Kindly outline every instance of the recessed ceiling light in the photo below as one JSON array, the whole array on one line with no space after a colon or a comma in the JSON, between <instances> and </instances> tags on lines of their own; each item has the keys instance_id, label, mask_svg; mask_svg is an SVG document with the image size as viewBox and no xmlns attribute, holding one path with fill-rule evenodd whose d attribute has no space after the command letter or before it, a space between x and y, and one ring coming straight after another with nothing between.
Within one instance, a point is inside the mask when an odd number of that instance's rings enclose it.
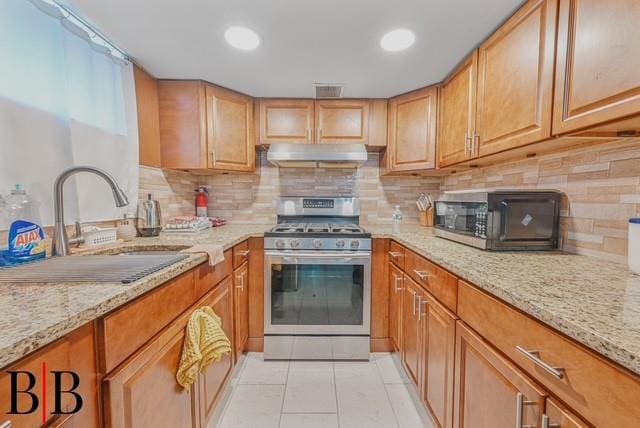
<instances>
[{"instance_id":1,"label":"recessed ceiling light","mask_svg":"<svg viewBox=\"0 0 640 428\"><path fill-rule=\"evenodd\" d=\"M406 49L410 47L415 41L415 35L412 30L404 29L397 29L387 33L381 38L380 42L380 46L385 50L393 52L401 51Z\"/></svg>"},{"instance_id":2,"label":"recessed ceiling light","mask_svg":"<svg viewBox=\"0 0 640 428\"><path fill-rule=\"evenodd\" d=\"M225 40L232 46L238 49L245 50L252 50L256 48L260 45L260 38L256 32L248 28L239 26L235 26L227 29L224 34Z\"/></svg>"}]
</instances>

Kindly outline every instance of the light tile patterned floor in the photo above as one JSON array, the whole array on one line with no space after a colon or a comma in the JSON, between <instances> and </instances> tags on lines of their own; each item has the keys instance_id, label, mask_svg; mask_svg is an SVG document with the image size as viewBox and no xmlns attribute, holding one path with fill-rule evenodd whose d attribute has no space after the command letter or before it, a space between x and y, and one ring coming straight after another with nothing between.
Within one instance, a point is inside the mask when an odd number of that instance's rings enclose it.
<instances>
[{"instance_id":1,"label":"light tile patterned floor","mask_svg":"<svg viewBox=\"0 0 640 428\"><path fill-rule=\"evenodd\" d=\"M408 380L389 353L373 353L370 362L280 361L263 361L261 353L249 353L238 368L238 373L229 385L228 398L217 426L221 428L259 427L264 428L395 428L432 428L429 418L424 412Z\"/></svg>"}]
</instances>

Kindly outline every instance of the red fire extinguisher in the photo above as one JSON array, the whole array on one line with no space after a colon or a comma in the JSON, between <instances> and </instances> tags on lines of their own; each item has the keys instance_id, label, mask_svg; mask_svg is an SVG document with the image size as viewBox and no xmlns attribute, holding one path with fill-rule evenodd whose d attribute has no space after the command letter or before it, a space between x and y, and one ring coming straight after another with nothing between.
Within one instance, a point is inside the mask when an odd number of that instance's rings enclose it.
<instances>
[{"instance_id":1,"label":"red fire extinguisher","mask_svg":"<svg viewBox=\"0 0 640 428\"><path fill-rule=\"evenodd\" d=\"M196 212L196 216L201 217L208 217L208 191L206 187L200 186L197 190L197 194L195 200Z\"/></svg>"}]
</instances>

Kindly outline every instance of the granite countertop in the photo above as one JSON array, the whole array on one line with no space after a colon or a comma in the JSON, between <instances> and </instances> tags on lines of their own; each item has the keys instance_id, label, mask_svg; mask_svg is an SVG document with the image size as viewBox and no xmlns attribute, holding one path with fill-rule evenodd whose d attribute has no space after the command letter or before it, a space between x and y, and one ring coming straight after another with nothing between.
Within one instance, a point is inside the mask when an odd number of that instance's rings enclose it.
<instances>
[{"instance_id":1,"label":"granite countertop","mask_svg":"<svg viewBox=\"0 0 640 428\"><path fill-rule=\"evenodd\" d=\"M436 237L430 229L417 226L404 226L400 233L392 233L390 226L367 225L367 229L376 238L391 238L469 282L481 288L634 372L640 374L640 276L631 274L625 266L590 257L557 252L487 252ZM0 284L0 367L4 367L80 326L105 314L206 260L205 255L195 254L180 262L129 285L85 283L61 284ZM166 234L153 238L140 238L99 252L121 252L130 249L176 249L201 243L220 243L226 249L250 237L263 235L272 225L228 225L200 234Z\"/></svg>"},{"instance_id":2,"label":"granite countertop","mask_svg":"<svg viewBox=\"0 0 640 428\"><path fill-rule=\"evenodd\" d=\"M634 372L640 375L640 276L632 274L626 266L590 257L559 252L492 252L480 250L434 236L432 229L420 227L404 227L400 233L392 233L389 226L368 226L368 230L376 237L391 238L469 282L488 292Z\"/></svg>"},{"instance_id":3,"label":"granite countertop","mask_svg":"<svg viewBox=\"0 0 640 428\"><path fill-rule=\"evenodd\" d=\"M0 284L0 367L4 367L59 338L90 321L94 320L101 316L190 269L206 261L206 254L192 254L187 258L164 269L130 284L106 283ZM117 253L129 250L178 249L200 243L218 243L227 249L253 236L262 236L271 225L228 225L198 234L167 233L154 238L137 238L132 241L96 250L99 254Z\"/></svg>"}]
</instances>

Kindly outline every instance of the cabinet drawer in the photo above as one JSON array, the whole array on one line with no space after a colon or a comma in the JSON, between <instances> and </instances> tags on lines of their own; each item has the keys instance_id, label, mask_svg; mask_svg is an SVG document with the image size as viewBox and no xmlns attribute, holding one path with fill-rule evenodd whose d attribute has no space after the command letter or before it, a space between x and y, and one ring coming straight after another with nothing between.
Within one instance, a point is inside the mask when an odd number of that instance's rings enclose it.
<instances>
[{"instance_id":1,"label":"cabinet drawer","mask_svg":"<svg viewBox=\"0 0 640 428\"><path fill-rule=\"evenodd\" d=\"M409 250L405 250L405 272L413 279L427 290L450 310L455 312L457 304L457 278L436 265Z\"/></svg>"},{"instance_id":2,"label":"cabinet drawer","mask_svg":"<svg viewBox=\"0 0 640 428\"><path fill-rule=\"evenodd\" d=\"M235 269L241 266L245 262L247 261L250 253L249 247L248 240L247 240L233 247L233 268Z\"/></svg>"},{"instance_id":3,"label":"cabinet drawer","mask_svg":"<svg viewBox=\"0 0 640 428\"><path fill-rule=\"evenodd\" d=\"M534 319L460 280L458 300L458 316L491 343L569 406L595 426L636 426L640 416L640 408L635 404L640 393L640 378L615 366L584 347L568 339ZM562 368L556 376L550 372L555 368ZM538 354L525 355L524 351L537 351ZM549 366L548 370L543 367L545 363Z\"/></svg>"},{"instance_id":4,"label":"cabinet drawer","mask_svg":"<svg viewBox=\"0 0 640 428\"><path fill-rule=\"evenodd\" d=\"M232 272L232 250L228 250L224 252L225 261L214 266L210 266L207 262L200 266L197 271L196 290L197 299L201 297L209 291Z\"/></svg>"},{"instance_id":5,"label":"cabinet drawer","mask_svg":"<svg viewBox=\"0 0 640 428\"><path fill-rule=\"evenodd\" d=\"M192 270L174 279L167 284L137 299L103 318L100 322L99 342L103 350L102 357L102 367L105 373L109 372L133 353L194 303L196 299L195 292L195 270Z\"/></svg>"},{"instance_id":6,"label":"cabinet drawer","mask_svg":"<svg viewBox=\"0 0 640 428\"><path fill-rule=\"evenodd\" d=\"M405 257L405 251L404 247L397 243L391 240L389 251L389 260L401 269L405 270L404 269Z\"/></svg>"}]
</instances>

